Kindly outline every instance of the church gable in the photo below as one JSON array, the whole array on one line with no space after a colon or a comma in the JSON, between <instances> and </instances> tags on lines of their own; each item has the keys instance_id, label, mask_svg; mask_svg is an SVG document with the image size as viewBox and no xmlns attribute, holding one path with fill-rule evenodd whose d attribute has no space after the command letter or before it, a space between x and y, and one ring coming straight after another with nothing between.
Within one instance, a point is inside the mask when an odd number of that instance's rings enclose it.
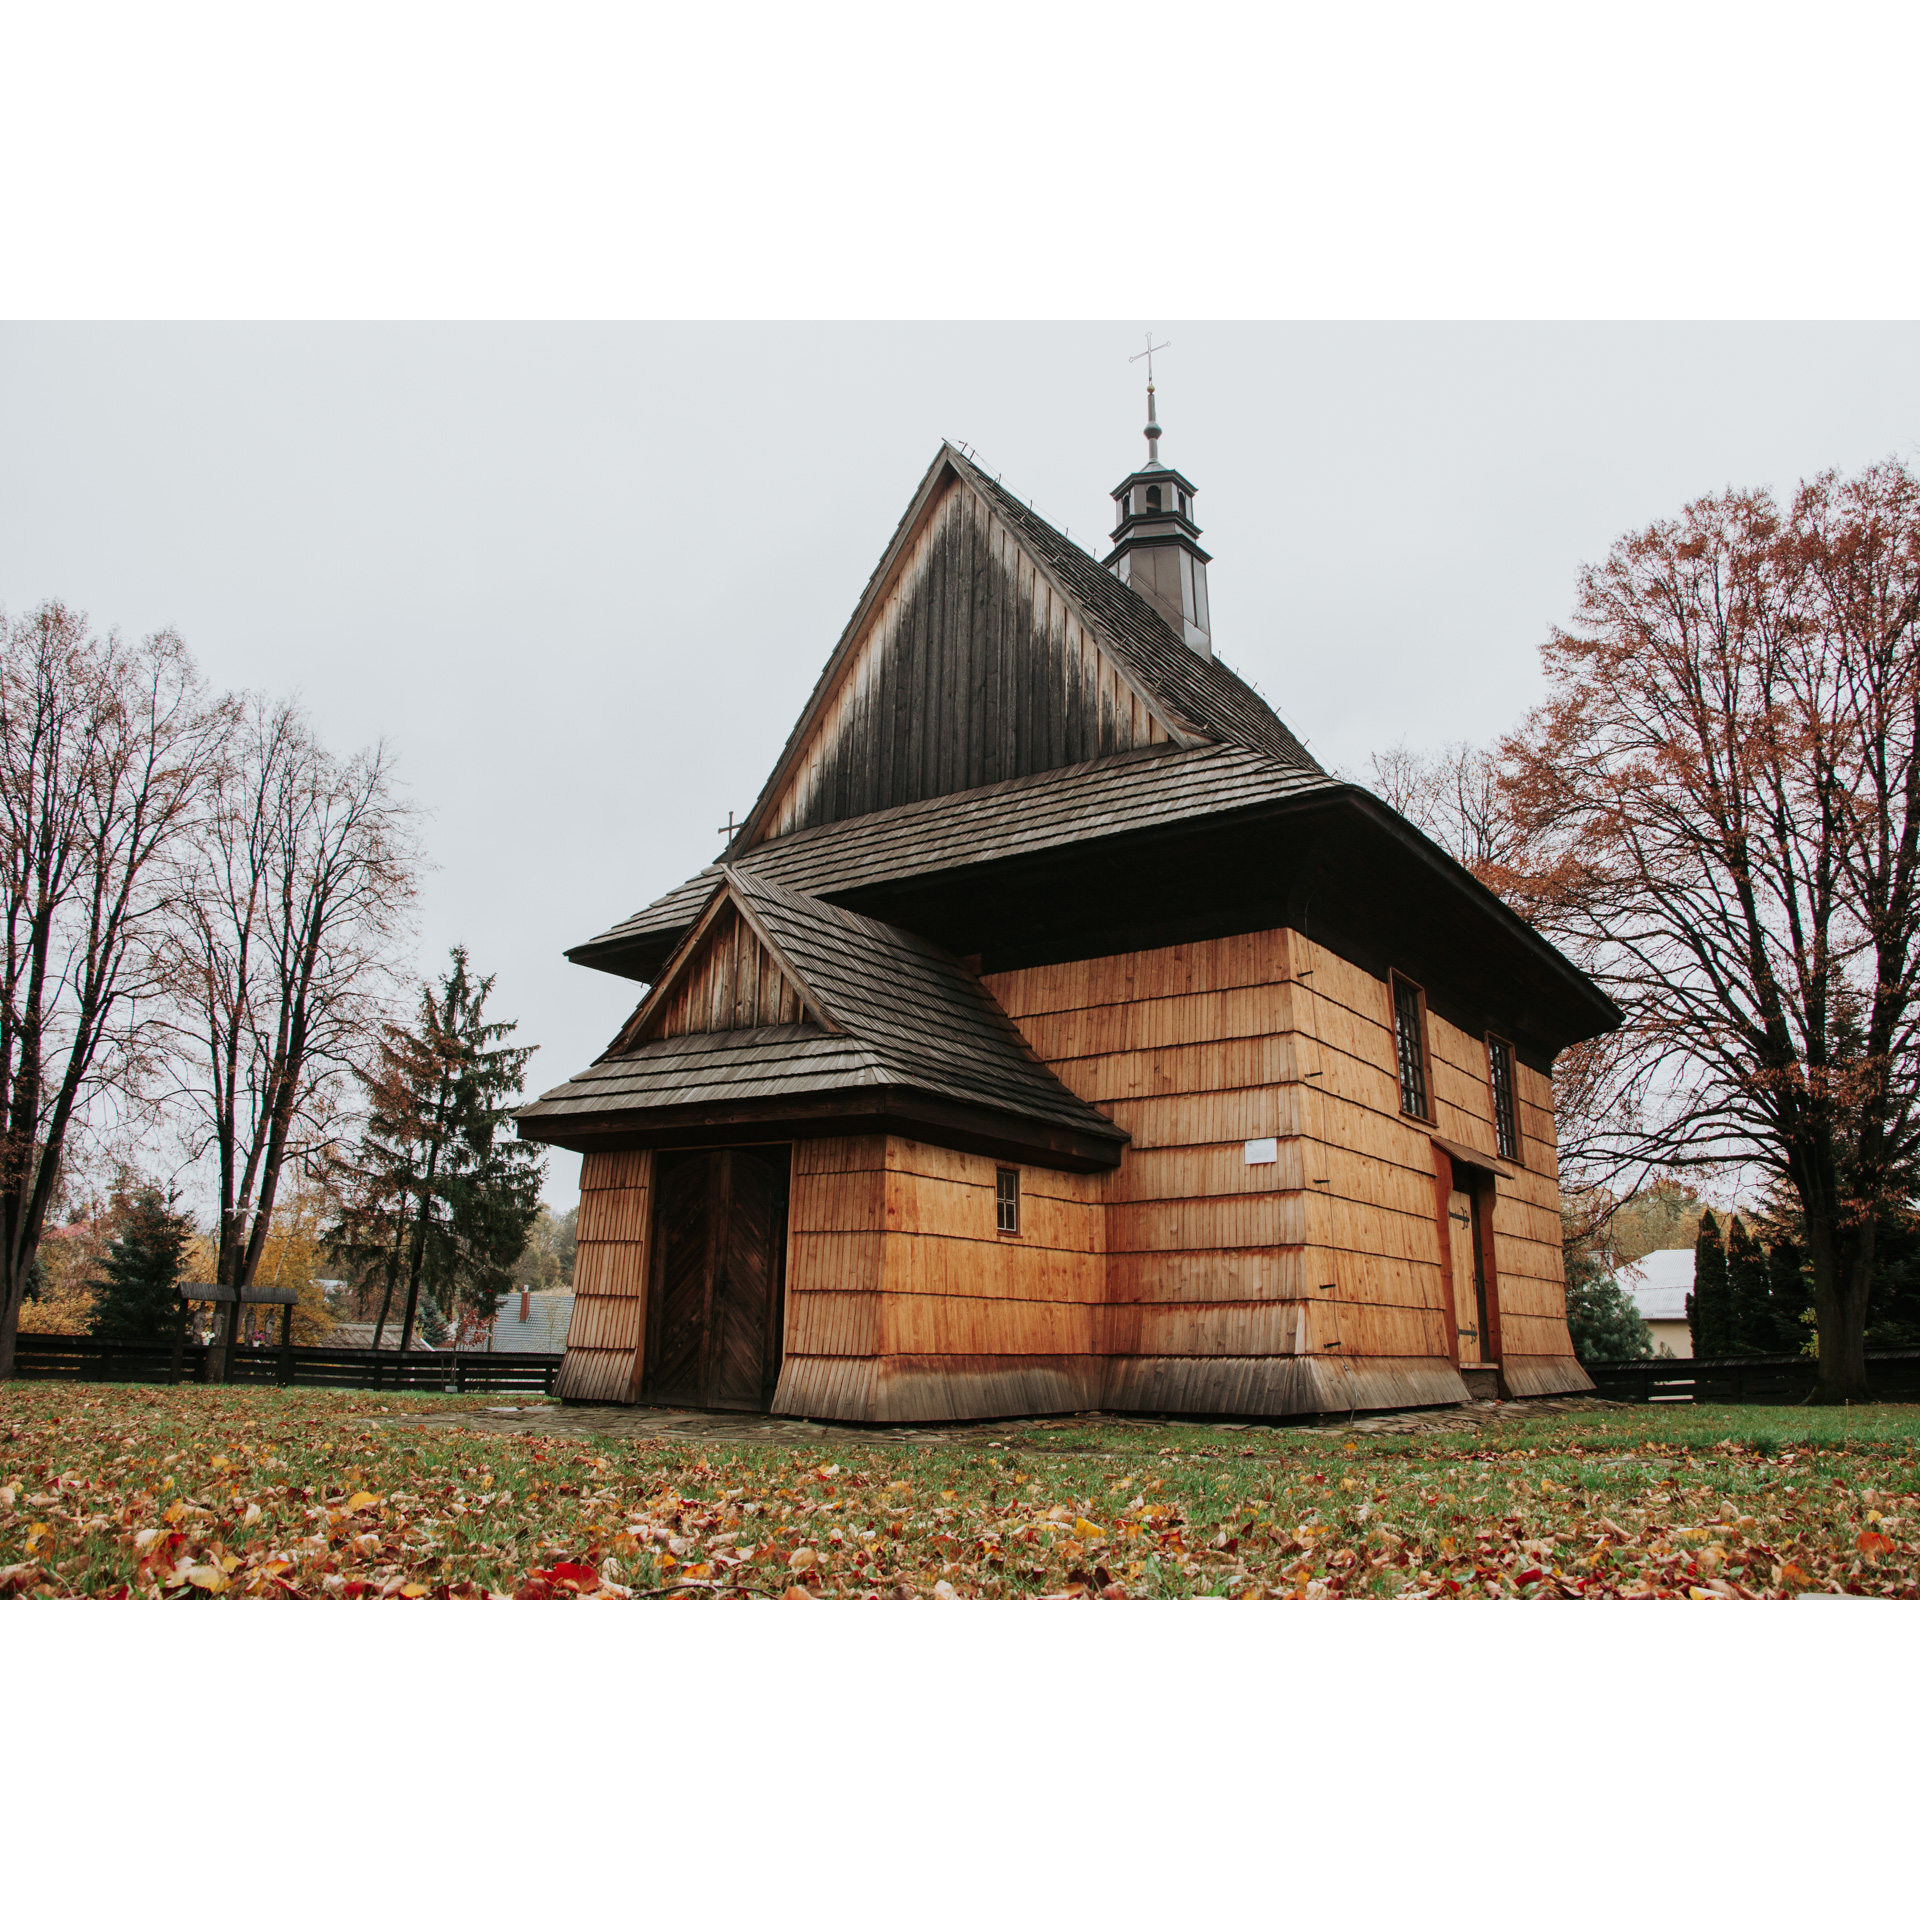
<instances>
[{"instance_id":1,"label":"church gable","mask_svg":"<svg viewBox=\"0 0 1920 1920\"><path fill-rule=\"evenodd\" d=\"M1090 630L1082 609L1001 511L944 456L881 575L754 814L748 844L837 820L1159 744L1186 743L1166 709L1122 670Z\"/></svg>"},{"instance_id":2,"label":"church gable","mask_svg":"<svg viewBox=\"0 0 1920 1920\"><path fill-rule=\"evenodd\" d=\"M613 1051L622 1051L643 1042L699 1033L822 1024L792 974L723 886L690 934L679 956L641 1007Z\"/></svg>"}]
</instances>

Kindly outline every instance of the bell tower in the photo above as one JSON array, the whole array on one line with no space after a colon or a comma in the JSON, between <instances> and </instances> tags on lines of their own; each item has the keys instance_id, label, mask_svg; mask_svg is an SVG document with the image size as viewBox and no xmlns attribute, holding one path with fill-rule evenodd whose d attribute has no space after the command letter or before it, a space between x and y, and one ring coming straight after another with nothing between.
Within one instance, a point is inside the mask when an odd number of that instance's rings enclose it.
<instances>
[{"instance_id":1,"label":"bell tower","mask_svg":"<svg viewBox=\"0 0 1920 1920\"><path fill-rule=\"evenodd\" d=\"M1147 439L1149 459L1112 491L1118 512L1112 550L1103 563L1157 609L1192 650L1207 660L1212 658L1207 582L1208 555L1198 544L1199 529L1193 518L1194 486L1181 473L1161 464L1157 448L1161 434L1149 361Z\"/></svg>"}]
</instances>

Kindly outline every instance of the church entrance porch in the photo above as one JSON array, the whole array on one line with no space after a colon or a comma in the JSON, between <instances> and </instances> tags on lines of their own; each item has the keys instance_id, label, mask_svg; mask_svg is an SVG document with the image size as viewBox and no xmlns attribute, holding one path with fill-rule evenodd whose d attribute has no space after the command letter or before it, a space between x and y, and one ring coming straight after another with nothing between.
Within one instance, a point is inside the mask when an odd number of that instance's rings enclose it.
<instances>
[{"instance_id":1,"label":"church entrance porch","mask_svg":"<svg viewBox=\"0 0 1920 1920\"><path fill-rule=\"evenodd\" d=\"M662 1153L657 1156L647 1297L646 1359L641 1398L649 1404L760 1412L770 1406L780 1373L791 1148L778 1146Z\"/></svg>"}]
</instances>

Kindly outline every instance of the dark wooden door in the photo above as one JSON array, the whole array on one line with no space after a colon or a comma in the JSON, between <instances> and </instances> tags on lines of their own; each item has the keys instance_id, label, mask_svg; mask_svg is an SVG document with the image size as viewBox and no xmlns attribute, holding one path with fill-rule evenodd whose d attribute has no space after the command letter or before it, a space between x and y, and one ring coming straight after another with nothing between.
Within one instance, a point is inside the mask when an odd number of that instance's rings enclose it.
<instances>
[{"instance_id":1,"label":"dark wooden door","mask_svg":"<svg viewBox=\"0 0 1920 1920\"><path fill-rule=\"evenodd\" d=\"M1448 1200L1458 1341L1458 1364L1463 1367L1490 1364L1493 1358L1491 1329L1489 1323L1484 1242L1483 1198L1477 1173L1456 1161L1454 1168L1455 1187Z\"/></svg>"},{"instance_id":2,"label":"dark wooden door","mask_svg":"<svg viewBox=\"0 0 1920 1920\"><path fill-rule=\"evenodd\" d=\"M658 1155L643 1398L655 1403L760 1411L770 1403L780 1367L789 1149L752 1148Z\"/></svg>"}]
</instances>

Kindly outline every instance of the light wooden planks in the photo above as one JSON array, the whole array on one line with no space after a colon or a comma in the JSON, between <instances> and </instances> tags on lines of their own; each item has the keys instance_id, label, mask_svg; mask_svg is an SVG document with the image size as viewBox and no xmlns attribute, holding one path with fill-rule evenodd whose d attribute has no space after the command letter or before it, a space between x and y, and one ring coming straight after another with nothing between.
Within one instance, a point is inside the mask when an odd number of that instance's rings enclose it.
<instances>
[{"instance_id":1,"label":"light wooden planks","mask_svg":"<svg viewBox=\"0 0 1920 1920\"><path fill-rule=\"evenodd\" d=\"M560 1398L569 1401L633 1401L643 1357L645 1284L652 1153L646 1150L585 1154L581 1171L581 1201L576 1223L575 1302L569 1326L567 1349L555 1387Z\"/></svg>"},{"instance_id":2,"label":"light wooden planks","mask_svg":"<svg viewBox=\"0 0 1920 1920\"><path fill-rule=\"evenodd\" d=\"M1165 1349L1184 1339L1195 1358L1279 1323L1262 1303L1297 1294L1338 1310L1339 1324L1314 1331L1341 1354L1438 1359L1452 1352L1437 1238L1431 1141L1435 1131L1492 1155L1494 1139L1484 1040L1430 1015L1434 1128L1401 1116L1388 984L1292 931L1277 931L989 976L988 983L1035 1049L1073 1089L1130 1131L1133 1144L1107 1185L1105 1337L1116 1356L1146 1337ZM1523 1067L1519 1081L1525 1165L1499 1184L1492 1222L1497 1271L1512 1273L1508 1349L1517 1353L1546 1337L1541 1308L1558 1286L1559 1220L1552 1168L1550 1087ZM1273 1164L1246 1167L1242 1143L1268 1135L1280 1142Z\"/></svg>"},{"instance_id":3,"label":"light wooden planks","mask_svg":"<svg viewBox=\"0 0 1920 1920\"><path fill-rule=\"evenodd\" d=\"M1435 1221L1434 1134L1492 1153L1492 1114L1483 1040L1430 1015L1434 1128L1400 1115L1387 985L1295 933L1278 931L990 976L987 983L1043 1060L1133 1134L1121 1167L1104 1176L1022 1169L1021 1233L996 1231L993 1159L880 1135L795 1143L784 1363L777 1410L844 1419L960 1418L1098 1404L1168 1410L1271 1412L1453 1402L1461 1399ZM1569 1391L1550 1085L1522 1065L1517 1080L1525 1162L1495 1184L1490 1234L1509 1391ZM592 1266L611 1298L630 1300L637 1180L583 1182L582 1232L596 1234ZM959 732L912 750L959 757L970 750ZM1245 1141L1275 1139L1275 1160L1247 1165ZM1045 608L1033 616L1062 648L1068 636ZM611 1303L588 1328L625 1326Z\"/></svg>"}]
</instances>

